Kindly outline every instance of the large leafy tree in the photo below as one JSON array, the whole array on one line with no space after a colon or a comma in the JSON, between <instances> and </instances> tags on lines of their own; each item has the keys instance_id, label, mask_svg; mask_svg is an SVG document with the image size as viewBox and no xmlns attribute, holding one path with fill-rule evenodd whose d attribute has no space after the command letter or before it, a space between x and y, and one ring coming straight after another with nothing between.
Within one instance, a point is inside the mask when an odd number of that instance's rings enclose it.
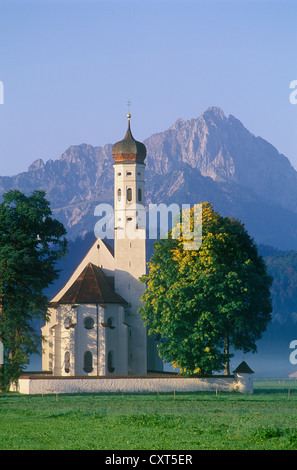
<instances>
[{"instance_id":1,"label":"large leafy tree","mask_svg":"<svg viewBox=\"0 0 297 470\"><path fill-rule=\"evenodd\" d=\"M5 360L0 376L2 389L7 388L12 381L16 381L25 365L29 363L29 354L37 353L40 337L34 327L34 321L47 318L47 298L43 291L58 277L58 271L55 266L58 260L65 255L67 250L66 231L63 224L53 218L49 203L46 199L44 191L34 191L29 197L19 191L13 190L4 194L3 201L0 205L0 338L4 344Z\"/></svg>"},{"instance_id":2,"label":"large leafy tree","mask_svg":"<svg viewBox=\"0 0 297 470\"><path fill-rule=\"evenodd\" d=\"M225 368L225 374L229 374L230 346L245 352L256 352L256 342L262 335L271 319L271 309L270 289L272 278L267 274L265 263L258 253L256 245L247 232L243 224L234 219L220 216L209 203L204 203L202 211L202 244L198 250L185 250L185 234L181 232L179 238L172 238L172 230L167 239L156 241L154 247L155 251L148 266L148 274L142 277L141 281L146 283L146 289L142 298L143 303L140 312L150 334L155 335L159 343L159 352L161 357L179 367L183 373L190 375L195 373L208 374ZM195 222L195 213L192 208L190 215L192 231Z\"/></svg>"}]
</instances>

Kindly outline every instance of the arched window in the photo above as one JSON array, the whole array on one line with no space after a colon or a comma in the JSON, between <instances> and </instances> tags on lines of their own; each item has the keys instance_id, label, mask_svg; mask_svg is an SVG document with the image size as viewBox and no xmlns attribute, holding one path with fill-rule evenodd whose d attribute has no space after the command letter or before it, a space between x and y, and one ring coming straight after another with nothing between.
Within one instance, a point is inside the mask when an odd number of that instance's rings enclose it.
<instances>
[{"instance_id":1,"label":"arched window","mask_svg":"<svg viewBox=\"0 0 297 470\"><path fill-rule=\"evenodd\" d=\"M110 373L114 372L115 368L114 365L114 356L113 351L109 351L108 354L108 370Z\"/></svg>"},{"instance_id":2,"label":"arched window","mask_svg":"<svg viewBox=\"0 0 297 470\"><path fill-rule=\"evenodd\" d=\"M121 189L119 188L117 192L118 203L119 202L121 201Z\"/></svg>"},{"instance_id":3,"label":"arched window","mask_svg":"<svg viewBox=\"0 0 297 470\"><path fill-rule=\"evenodd\" d=\"M83 368L85 372L89 373L92 372L93 368L93 360L92 353L90 351L86 351L84 354L84 364Z\"/></svg>"},{"instance_id":4,"label":"arched window","mask_svg":"<svg viewBox=\"0 0 297 470\"><path fill-rule=\"evenodd\" d=\"M141 188L138 188L138 202L141 202L142 198L142 193Z\"/></svg>"},{"instance_id":5,"label":"arched window","mask_svg":"<svg viewBox=\"0 0 297 470\"><path fill-rule=\"evenodd\" d=\"M132 201L132 190L133 189L129 188L127 190L127 201L130 202Z\"/></svg>"},{"instance_id":6,"label":"arched window","mask_svg":"<svg viewBox=\"0 0 297 470\"><path fill-rule=\"evenodd\" d=\"M94 319L91 317L86 317L84 320L84 327L87 329L93 329L94 325Z\"/></svg>"},{"instance_id":7,"label":"arched window","mask_svg":"<svg viewBox=\"0 0 297 470\"><path fill-rule=\"evenodd\" d=\"M114 323L114 319L113 317L109 317L107 321L107 324L110 329L114 329L115 328Z\"/></svg>"},{"instance_id":8,"label":"arched window","mask_svg":"<svg viewBox=\"0 0 297 470\"><path fill-rule=\"evenodd\" d=\"M68 351L66 351L64 357L64 369L66 373L69 373L70 371L70 352Z\"/></svg>"}]
</instances>

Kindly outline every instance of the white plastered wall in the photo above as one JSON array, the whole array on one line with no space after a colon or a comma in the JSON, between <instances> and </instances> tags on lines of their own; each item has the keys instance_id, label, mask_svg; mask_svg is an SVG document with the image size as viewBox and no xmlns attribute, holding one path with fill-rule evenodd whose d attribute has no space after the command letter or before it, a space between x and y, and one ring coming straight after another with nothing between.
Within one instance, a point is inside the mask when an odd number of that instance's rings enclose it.
<instances>
[{"instance_id":1,"label":"white plastered wall","mask_svg":"<svg viewBox=\"0 0 297 470\"><path fill-rule=\"evenodd\" d=\"M75 376L120 375L128 375L128 340L130 327L125 323L125 312L123 307L117 304L96 305L92 304L83 304L74 307L70 305L60 305L57 309L53 309L52 319L56 319L52 327L45 325L44 331L49 339L47 343L47 353L43 355L43 370L50 371L56 376ZM87 351L92 354L92 370L88 371L85 370L84 356ZM86 319L93 320L93 328L86 328ZM70 364L66 360L66 356L69 352ZM108 362L109 352L112 356L112 361ZM112 365L113 371L107 366Z\"/></svg>"},{"instance_id":2,"label":"white plastered wall","mask_svg":"<svg viewBox=\"0 0 297 470\"><path fill-rule=\"evenodd\" d=\"M65 375L62 372L63 368L65 353L68 347L74 352L75 348L73 342L78 335L74 336L74 330L66 332L63 326L62 321L67 313L71 306L62 306L58 308L49 308L49 313L50 317L48 322L41 328L44 339L42 345L42 369L46 371L51 371L56 375ZM114 257L101 239L99 237L94 243L91 248L63 287L51 300L51 302L58 302L59 300L69 288L89 263L91 263L102 268L104 273L108 276L114 276ZM82 368L76 364L77 356L75 353L74 360L72 355L71 368L71 374L75 371ZM71 314L75 316L74 310ZM63 342L65 338L65 344Z\"/></svg>"},{"instance_id":3,"label":"white plastered wall","mask_svg":"<svg viewBox=\"0 0 297 470\"><path fill-rule=\"evenodd\" d=\"M126 311L126 322L131 328L129 335L129 374L147 374L147 340L146 329L140 316L137 311L141 305L140 299L146 287L139 282L139 278L146 272L145 207L145 202L144 198L145 192L144 170L146 166L142 163L118 163L114 165L115 235L115 291L126 300L129 305ZM127 197L127 190L131 188L131 200L129 201ZM136 212L138 212L138 229L136 230ZM121 198L118 197L118 190L121 189ZM138 199L139 189L141 192L141 200ZM140 205L136 210L136 204Z\"/></svg>"}]
</instances>

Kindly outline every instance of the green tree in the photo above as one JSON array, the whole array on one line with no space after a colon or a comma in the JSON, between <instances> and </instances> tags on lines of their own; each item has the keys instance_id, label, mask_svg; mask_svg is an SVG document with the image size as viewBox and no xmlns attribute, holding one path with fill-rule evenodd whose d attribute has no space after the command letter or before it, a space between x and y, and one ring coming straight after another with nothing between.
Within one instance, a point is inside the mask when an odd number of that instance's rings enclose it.
<instances>
[{"instance_id":1,"label":"green tree","mask_svg":"<svg viewBox=\"0 0 297 470\"><path fill-rule=\"evenodd\" d=\"M140 312L150 334L155 336L159 343L159 352L161 357L179 367L184 374L208 374L225 368L225 374L229 374L230 347L248 352L256 352L256 342L262 335L271 319L271 309L270 289L272 278L267 274L265 264L258 252L255 244L246 231L243 224L234 219L220 216L209 203L204 203L202 211L202 244L198 250L184 250L187 234L182 233L178 238L172 238L172 230L167 239L157 241L154 245L155 251L148 266L148 274L142 277L141 281L146 283L146 289L142 298L143 303ZM193 209L191 209L191 231L196 222Z\"/></svg>"},{"instance_id":2,"label":"green tree","mask_svg":"<svg viewBox=\"0 0 297 470\"><path fill-rule=\"evenodd\" d=\"M67 250L66 231L63 224L53 218L49 203L46 199L44 191L34 191L31 196L26 196L18 190L12 190L3 195L3 201L0 205L0 338L4 344L5 358L0 377L2 389L7 389L12 382L17 380L25 365L29 363L29 354L38 353L38 347L41 337L34 328L34 321L47 318L47 298L43 291L58 278L58 271L55 267L58 260L66 254Z\"/></svg>"}]
</instances>

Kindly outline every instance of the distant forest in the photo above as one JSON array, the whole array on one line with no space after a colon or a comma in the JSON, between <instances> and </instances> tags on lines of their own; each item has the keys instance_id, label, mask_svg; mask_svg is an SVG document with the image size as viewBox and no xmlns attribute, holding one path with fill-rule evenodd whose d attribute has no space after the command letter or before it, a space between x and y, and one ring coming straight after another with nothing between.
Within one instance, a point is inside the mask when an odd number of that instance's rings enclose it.
<instances>
[{"instance_id":1,"label":"distant forest","mask_svg":"<svg viewBox=\"0 0 297 470\"><path fill-rule=\"evenodd\" d=\"M297 251L282 251L262 245L259 246L259 251L265 260L269 274L274 278L271 291L273 306L273 318L277 320L281 323L290 318L295 324L297 321Z\"/></svg>"}]
</instances>

